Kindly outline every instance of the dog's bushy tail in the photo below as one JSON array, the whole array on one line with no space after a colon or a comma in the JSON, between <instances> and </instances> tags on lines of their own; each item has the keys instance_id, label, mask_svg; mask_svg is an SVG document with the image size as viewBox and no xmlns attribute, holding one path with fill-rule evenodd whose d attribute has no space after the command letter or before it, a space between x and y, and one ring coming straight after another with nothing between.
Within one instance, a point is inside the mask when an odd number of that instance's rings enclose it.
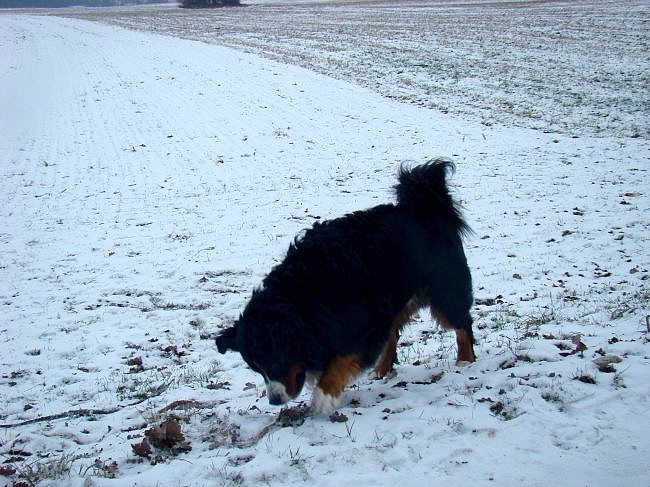
<instances>
[{"instance_id":1,"label":"dog's bushy tail","mask_svg":"<svg viewBox=\"0 0 650 487\"><path fill-rule=\"evenodd\" d=\"M412 168L408 168L402 165L399 172L398 183L395 187L398 205L424 219L441 222L454 228L459 234L464 235L472 232L464 220L459 206L453 199L449 193L446 182L447 171L453 174L455 170L454 164L450 161L442 159L436 159Z\"/></svg>"}]
</instances>

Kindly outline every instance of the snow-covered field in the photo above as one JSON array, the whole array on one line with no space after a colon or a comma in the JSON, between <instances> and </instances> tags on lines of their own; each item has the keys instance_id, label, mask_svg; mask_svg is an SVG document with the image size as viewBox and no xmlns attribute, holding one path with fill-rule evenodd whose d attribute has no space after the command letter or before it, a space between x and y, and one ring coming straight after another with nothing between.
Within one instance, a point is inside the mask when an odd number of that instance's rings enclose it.
<instances>
[{"instance_id":1,"label":"snow-covered field","mask_svg":"<svg viewBox=\"0 0 650 487\"><path fill-rule=\"evenodd\" d=\"M617 0L534 2L528 1L444 0L392 0L338 1L290 0L285 3L206 11L199 14L169 5L156 8L131 7L111 10L98 9L71 11L69 15L127 27L236 47L279 61L300 65L333 77L359 83L385 96L491 124L514 124L540 130L559 130L570 134L649 136L650 78L650 11L647 0Z\"/></svg>"},{"instance_id":2,"label":"snow-covered field","mask_svg":"<svg viewBox=\"0 0 650 487\"><path fill-rule=\"evenodd\" d=\"M0 402L0 481L65 485L194 485L529 485L648 486L650 449L649 162L647 87L635 92L637 79L607 81L619 86L620 100L610 103L622 122L595 128L596 116L579 104L568 123L533 126L518 104L534 102L543 115L558 109L543 87L585 82L594 61L579 63L579 42L569 56L583 76L563 78L540 63L540 96L516 84L511 94L512 114L501 118L501 108L474 108L458 93L445 94L448 114L418 105L388 99L360 84L384 90L346 73L341 80L217 45L133 31L81 20L11 14L0 15ZM478 362L456 368L454 336L439 331L425 313L408 328L401 342L397 378L372 382L361 376L344 394L337 422L301 414L308 390L284 413L267 403L261 378L245 367L238 354L218 355L212 337L236 318L253 288L282 256L293 236L316 220L389 201L399 162L450 156L459 168L451 183L476 234L465 242L475 282ZM549 5L545 24L550 37L578 10L586 28L579 33L600 49L600 64L618 63L618 72L647 74L647 62L620 57L617 36L582 18L590 12L567 2ZM648 8L634 2L597 2L594 19L602 9L647 20ZM632 22L619 30L647 44L647 29L640 34ZM326 8L346 22L352 6ZM247 7L245 16L264 15L268 7ZM583 91L592 95L604 87L594 79ZM151 443L166 440L168 446L143 448L146 431ZM495 5L475 7L493 16ZM560 5L567 5L567 15L553 14ZM200 13L182 13L199 24ZM465 55L461 44L446 47ZM153 20L141 13L140 27ZM492 91L475 88L491 101Z\"/></svg>"}]
</instances>

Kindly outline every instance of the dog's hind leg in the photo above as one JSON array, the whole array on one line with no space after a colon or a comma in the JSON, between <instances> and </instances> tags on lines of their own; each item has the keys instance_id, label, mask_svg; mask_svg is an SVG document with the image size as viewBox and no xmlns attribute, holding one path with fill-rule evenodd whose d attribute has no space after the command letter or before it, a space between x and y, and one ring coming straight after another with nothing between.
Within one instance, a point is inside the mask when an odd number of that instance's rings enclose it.
<instances>
[{"instance_id":1,"label":"dog's hind leg","mask_svg":"<svg viewBox=\"0 0 650 487\"><path fill-rule=\"evenodd\" d=\"M373 370L369 375L369 379L377 379L385 377L394 371L393 365L398 363L396 351L401 330L418 308L417 300L414 298L407 302L405 306L393 320L388 339L379 357Z\"/></svg>"},{"instance_id":2,"label":"dog's hind leg","mask_svg":"<svg viewBox=\"0 0 650 487\"><path fill-rule=\"evenodd\" d=\"M457 356L457 363L470 362L474 362L476 358L473 348L473 340L471 336L471 328L470 330L455 328L458 349Z\"/></svg>"},{"instance_id":3,"label":"dog's hind leg","mask_svg":"<svg viewBox=\"0 0 650 487\"><path fill-rule=\"evenodd\" d=\"M457 363L470 362L474 362L476 358L474 353L473 344L472 319L468 313L464 319L450 321L442 311L432 306L431 311L432 316L444 329L449 330L453 329L456 333L456 338L458 350L457 353Z\"/></svg>"},{"instance_id":4,"label":"dog's hind leg","mask_svg":"<svg viewBox=\"0 0 650 487\"><path fill-rule=\"evenodd\" d=\"M372 380L380 379L394 373L394 366L397 362L396 350L399 337L399 328L393 325L389 338L384 347L380 356L368 377Z\"/></svg>"},{"instance_id":5,"label":"dog's hind leg","mask_svg":"<svg viewBox=\"0 0 650 487\"><path fill-rule=\"evenodd\" d=\"M328 414L334 411L339 402L341 396L349 381L360 373L361 369L361 363L359 355L349 355L336 357L330 361L326 369L321 376L317 386L314 389L312 400L312 410L319 413Z\"/></svg>"}]
</instances>

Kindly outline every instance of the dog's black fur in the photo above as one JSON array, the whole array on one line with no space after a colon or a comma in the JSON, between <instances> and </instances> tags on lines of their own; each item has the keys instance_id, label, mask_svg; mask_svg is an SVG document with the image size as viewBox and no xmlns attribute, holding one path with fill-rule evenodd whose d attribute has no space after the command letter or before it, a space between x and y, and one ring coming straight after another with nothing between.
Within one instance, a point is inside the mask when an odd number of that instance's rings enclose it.
<instances>
[{"instance_id":1,"label":"dog's black fur","mask_svg":"<svg viewBox=\"0 0 650 487\"><path fill-rule=\"evenodd\" d=\"M473 302L471 278L460 238L469 230L446 187L446 172L454 169L450 161L436 160L411 169L401 168L396 188L397 204L385 204L329 221L317 223L291 244L284 261L272 270L252 296L235 326L223 332L216 340L220 353L230 349L238 351L252 368L264 375L266 382L273 381L283 383L288 393L282 398L268 396L271 403L280 403L299 394L305 380L305 373L322 374L335 357L356 356L361 368L370 367L376 362L392 333L397 333L393 326L394 321L410 302L417 302L417 307L429 306L445 318L447 327L465 331L472 343L472 319L469 312Z\"/></svg>"}]
</instances>

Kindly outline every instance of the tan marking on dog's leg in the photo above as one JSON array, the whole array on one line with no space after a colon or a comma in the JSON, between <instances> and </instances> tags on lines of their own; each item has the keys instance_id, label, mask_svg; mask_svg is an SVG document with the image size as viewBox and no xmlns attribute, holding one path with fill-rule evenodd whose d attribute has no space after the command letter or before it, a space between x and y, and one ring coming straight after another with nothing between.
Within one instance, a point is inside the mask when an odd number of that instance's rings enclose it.
<instances>
[{"instance_id":1,"label":"tan marking on dog's leg","mask_svg":"<svg viewBox=\"0 0 650 487\"><path fill-rule=\"evenodd\" d=\"M335 357L328 365L320 379L318 386L326 393L335 396L339 396L343 391L351 378L356 377L361 370L360 360L357 355Z\"/></svg>"},{"instance_id":2,"label":"tan marking on dog's leg","mask_svg":"<svg viewBox=\"0 0 650 487\"><path fill-rule=\"evenodd\" d=\"M373 370L369 375L369 379L379 379L385 377L390 371L392 367L394 358L396 351L398 339L397 335L398 327L394 325L391 329L390 335L378 360Z\"/></svg>"},{"instance_id":3,"label":"tan marking on dog's leg","mask_svg":"<svg viewBox=\"0 0 650 487\"><path fill-rule=\"evenodd\" d=\"M457 363L464 362L475 362L475 356L473 352L473 346L468 333L462 329L455 329L458 349L457 358Z\"/></svg>"},{"instance_id":4,"label":"tan marking on dog's leg","mask_svg":"<svg viewBox=\"0 0 650 487\"><path fill-rule=\"evenodd\" d=\"M321 376L317 386L314 390L312 401L312 408L318 412L329 414L335 409L342 393L350 380L358 375L361 371L360 358L356 355L335 357L328 365L326 369Z\"/></svg>"},{"instance_id":5,"label":"tan marking on dog's leg","mask_svg":"<svg viewBox=\"0 0 650 487\"><path fill-rule=\"evenodd\" d=\"M473 345L468 333L466 330L455 328L440 311L434 308L431 308L432 317L446 330L454 330L456 334L457 345L458 349L457 354L457 363L464 362L475 362L475 356L473 352Z\"/></svg>"},{"instance_id":6,"label":"tan marking on dog's leg","mask_svg":"<svg viewBox=\"0 0 650 487\"><path fill-rule=\"evenodd\" d=\"M368 376L372 379L378 379L386 376L391 371L393 364L393 360L395 356L398 340L398 334L411 317L418 309L415 299L411 299L394 319L391 328L389 337L377 362L373 370Z\"/></svg>"},{"instance_id":7,"label":"tan marking on dog's leg","mask_svg":"<svg viewBox=\"0 0 650 487\"><path fill-rule=\"evenodd\" d=\"M448 330L453 330L454 328L444 315L444 314L435 308L431 308L431 314L434 320L444 329L450 331Z\"/></svg>"}]
</instances>

